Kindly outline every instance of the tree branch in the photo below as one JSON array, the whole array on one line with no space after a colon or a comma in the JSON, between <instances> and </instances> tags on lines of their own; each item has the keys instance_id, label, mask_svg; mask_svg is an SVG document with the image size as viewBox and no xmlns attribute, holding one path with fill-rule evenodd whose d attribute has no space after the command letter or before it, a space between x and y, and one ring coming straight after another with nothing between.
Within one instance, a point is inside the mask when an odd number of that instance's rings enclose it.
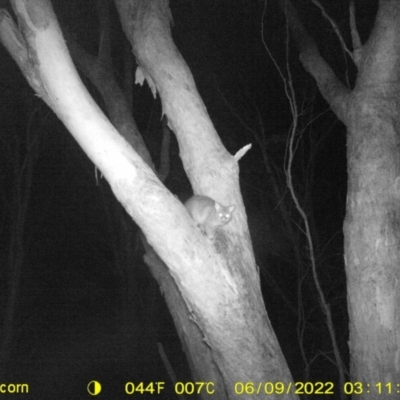
<instances>
[{"instance_id":1,"label":"tree branch","mask_svg":"<svg viewBox=\"0 0 400 400\"><path fill-rule=\"evenodd\" d=\"M319 2L318 0L312 0L313 4L315 4L321 11L321 12L325 18L329 21L339 40L344 50L349 56L354 62L354 58L353 54L348 48L339 29L339 28L336 23L328 14L324 8Z\"/></svg>"},{"instance_id":2,"label":"tree branch","mask_svg":"<svg viewBox=\"0 0 400 400\"><path fill-rule=\"evenodd\" d=\"M320 54L317 46L314 40L310 37L299 18L297 12L289 0L278 0L281 8L285 14L289 25L300 52L300 59L304 67L314 78L322 95L329 104L339 119L346 122L347 103L350 91L346 86L341 83L332 70Z\"/></svg>"}]
</instances>

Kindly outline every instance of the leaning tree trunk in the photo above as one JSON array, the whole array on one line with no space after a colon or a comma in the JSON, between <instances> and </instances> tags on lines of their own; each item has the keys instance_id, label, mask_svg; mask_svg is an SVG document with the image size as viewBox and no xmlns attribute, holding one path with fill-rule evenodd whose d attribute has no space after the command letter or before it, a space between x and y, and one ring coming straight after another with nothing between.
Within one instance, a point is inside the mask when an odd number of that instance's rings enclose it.
<instances>
[{"instance_id":1,"label":"leaning tree trunk","mask_svg":"<svg viewBox=\"0 0 400 400\"><path fill-rule=\"evenodd\" d=\"M188 323L195 324L201 332L198 339L207 344L224 385L217 397L236 398L239 390L243 399L265 398L264 390L268 390L270 399L295 398L290 374L267 316L261 294L259 276L252 251L245 212L239 189L239 170L238 161L245 151L241 151L234 157L227 153L217 135L197 91L189 70L173 43L170 34L170 16L166 1L117 1L125 32L132 41L140 67L136 78L144 77L160 95L170 125L177 136L184 166L196 192L209 195L222 203L236 205L235 218L211 242L199 231L181 203L162 184L151 169L107 120L84 88L71 61L55 17L48 0L14 0L12 4L20 22L21 32L7 12L0 13L0 31L1 39L20 67L31 86L57 114L83 149L109 182L115 195L142 230L150 244L165 263L190 315ZM205 370L198 357L193 357L192 364L197 371ZM289 384L283 389L272 386L277 381Z\"/></svg>"}]
</instances>

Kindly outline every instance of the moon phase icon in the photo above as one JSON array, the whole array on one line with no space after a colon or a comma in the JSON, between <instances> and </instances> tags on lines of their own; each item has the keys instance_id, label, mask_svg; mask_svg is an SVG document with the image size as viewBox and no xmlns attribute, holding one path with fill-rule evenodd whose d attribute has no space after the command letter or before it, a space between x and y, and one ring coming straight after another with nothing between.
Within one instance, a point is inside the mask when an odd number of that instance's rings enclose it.
<instances>
[{"instance_id":1,"label":"moon phase icon","mask_svg":"<svg viewBox=\"0 0 400 400\"><path fill-rule=\"evenodd\" d=\"M100 383L97 381L94 380L88 383L90 384L87 385L87 389L89 393L93 396L94 396L98 395L101 391L102 388Z\"/></svg>"}]
</instances>

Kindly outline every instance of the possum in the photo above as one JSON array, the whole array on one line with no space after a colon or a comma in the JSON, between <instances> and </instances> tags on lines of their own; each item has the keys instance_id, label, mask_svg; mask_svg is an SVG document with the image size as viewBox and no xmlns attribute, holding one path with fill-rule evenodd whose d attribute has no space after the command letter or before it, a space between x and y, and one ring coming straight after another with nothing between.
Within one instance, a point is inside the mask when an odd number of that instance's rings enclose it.
<instances>
[{"instance_id":1,"label":"possum","mask_svg":"<svg viewBox=\"0 0 400 400\"><path fill-rule=\"evenodd\" d=\"M215 230L231 221L232 217L232 214L236 207L235 205L228 206L224 206L212 199L206 196L194 195L188 200L184 204L189 214L203 233L210 239L213 235Z\"/></svg>"}]
</instances>

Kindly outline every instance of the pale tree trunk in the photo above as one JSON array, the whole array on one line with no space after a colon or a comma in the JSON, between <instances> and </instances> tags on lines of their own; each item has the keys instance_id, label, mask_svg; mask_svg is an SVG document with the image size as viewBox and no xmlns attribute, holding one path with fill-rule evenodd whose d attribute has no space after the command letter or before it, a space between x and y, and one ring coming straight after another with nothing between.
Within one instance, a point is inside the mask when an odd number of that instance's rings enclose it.
<instances>
[{"instance_id":1,"label":"pale tree trunk","mask_svg":"<svg viewBox=\"0 0 400 400\"><path fill-rule=\"evenodd\" d=\"M136 79L145 78L155 92L159 94L170 125L177 137L184 166L195 192L207 195L224 204L236 204L235 217L212 241L205 237L194 224L183 206L162 184L151 169L107 120L87 92L80 80L71 61L55 17L48 0L16 0L11 2L20 21L21 33L6 11L1 12L0 36L2 41L20 67L31 86L57 114L83 149L109 182L115 195L142 230L147 240L167 266L166 277L179 289L173 293L178 296L183 312L179 312L181 336L186 335L185 328L191 326L198 330L197 337L190 344L191 364L195 376L222 383L213 395L219 398L236 398L239 390L243 399L265 398L264 389L272 393L268 397L272 399L295 398L293 387L288 386L278 394L269 386L262 386L266 382L282 382L289 385L291 377L266 313L261 294L259 278L253 255L238 179L239 171L238 161L245 150L232 157L223 147L200 98L189 70L175 46L170 35L170 14L167 1L118 1L117 5L126 35L132 43L140 67ZM204 359L200 356L206 348L215 368L209 369L203 365ZM208 398L207 392L202 391L201 395Z\"/></svg>"},{"instance_id":2,"label":"pale tree trunk","mask_svg":"<svg viewBox=\"0 0 400 400\"><path fill-rule=\"evenodd\" d=\"M381 0L374 27L367 42L362 46L352 17L353 59L358 69L356 87L351 91L338 80L331 69L321 57L315 44L305 31L292 5L285 0L281 0L282 9L286 11L289 23L300 49L300 58L306 70L316 79L319 89L338 117L347 126L348 144L348 172L349 178L346 219L344 228L345 238L345 256L350 324L351 382L362 382L365 390L356 398L372 398L367 392L383 395L396 394L400 366L400 191L400 3L396 0Z\"/></svg>"}]
</instances>

